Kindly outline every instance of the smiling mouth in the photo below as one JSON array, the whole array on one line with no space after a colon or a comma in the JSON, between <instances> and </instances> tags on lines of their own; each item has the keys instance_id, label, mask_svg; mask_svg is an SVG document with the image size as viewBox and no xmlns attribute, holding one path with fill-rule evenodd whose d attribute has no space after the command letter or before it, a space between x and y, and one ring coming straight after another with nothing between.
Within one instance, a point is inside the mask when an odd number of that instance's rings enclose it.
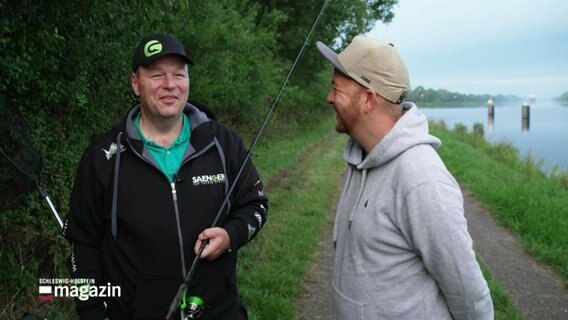
<instances>
[{"instance_id":1,"label":"smiling mouth","mask_svg":"<svg viewBox=\"0 0 568 320\"><path fill-rule=\"evenodd\" d=\"M178 97L172 96L164 96L166 97L161 97L160 99L161 101L170 102L177 101L178 99Z\"/></svg>"}]
</instances>

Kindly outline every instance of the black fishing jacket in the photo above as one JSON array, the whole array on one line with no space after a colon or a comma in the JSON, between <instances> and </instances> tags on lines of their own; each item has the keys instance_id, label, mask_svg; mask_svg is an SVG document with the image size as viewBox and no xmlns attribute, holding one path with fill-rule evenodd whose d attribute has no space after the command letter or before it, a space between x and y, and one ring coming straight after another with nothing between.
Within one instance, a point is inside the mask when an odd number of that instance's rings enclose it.
<instances>
[{"instance_id":1,"label":"black fishing jacket","mask_svg":"<svg viewBox=\"0 0 568 320\"><path fill-rule=\"evenodd\" d=\"M64 228L64 235L72 244L70 271L72 278L96 279L96 286L120 286L120 297L92 297L85 301L77 301L77 310L82 319L102 319L106 313L111 319L163 319L167 310L195 256L194 249L198 234L210 227L239 169L246 157L246 151L241 140L234 131L212 119L189 102L184 111L191 121L191 138L181 166L172 184L160 169L144 146L132 121L140 109L139 105L132 108L125 119L116 127L102 136L93 140L84 153L77 171L70 202L70 208ZM238 295L236 275L237 249L252 239L266 222L267 202L258 173L249 159L229 202L229 210L224 211L217 225L225 229L230 237L231 249L213 261L200 260L189 288L189 294L201 297L208 306L201 319L245 319L245 312Z\"/></svg>"}]
</instances>

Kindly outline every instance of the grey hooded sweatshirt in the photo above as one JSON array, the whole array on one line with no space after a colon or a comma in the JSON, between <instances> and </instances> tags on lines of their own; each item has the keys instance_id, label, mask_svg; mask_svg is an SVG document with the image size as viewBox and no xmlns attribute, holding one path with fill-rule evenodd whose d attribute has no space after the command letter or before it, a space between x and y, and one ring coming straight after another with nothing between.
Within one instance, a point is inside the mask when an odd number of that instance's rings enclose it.
<instances>
[{"instance_id":1,"label":"grey hooded sweatshirt","mask_svg":"<svg viewBox=\"0 0 568 320\"><path fill-rule=\"evenodd\" d=\"M462 194L456 181L448 171L435 150L441 143L439 139L429 134L427 118L411 103L411 108L402 116L393 128L365 158L360 144L351 139L347 143L344 155L347 166L344 184L337 210L334 232L335 251L332 290L333 319L350 320L386 319L433 320L456 319L493 319L493 306L489 290L476 259L464 214Z\"/></svg>"}]
</instances>

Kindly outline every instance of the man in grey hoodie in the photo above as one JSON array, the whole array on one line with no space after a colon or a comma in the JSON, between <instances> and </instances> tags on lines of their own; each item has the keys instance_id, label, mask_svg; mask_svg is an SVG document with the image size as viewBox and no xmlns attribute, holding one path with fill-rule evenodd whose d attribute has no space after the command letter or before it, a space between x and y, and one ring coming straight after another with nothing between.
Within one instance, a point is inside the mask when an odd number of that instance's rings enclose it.
<instances>
[{"instance_id":1,"label":"man in grey hoodie","mask_svg":"<svg viewBox=\"0 0 568 320\"><path fill-rule=\"evenodd\" d=\"M343 155L347 165L344 184L338 204L334 230L335 253L332 286L333 319L353 320L376 319L442 320L447 319L493 319L494 313L490 292L476 259L464 214L462 193L457 183L435 151L441 144L439 139L429 134L427 118L411 103L401 103L409 89L409 75L404 62L392 45L362 36L356 36L342 52L337 54L321 42L317 42L317 48L335 67L332 80L332 87L326 99L335 109L337 118L336 131L350 136Z\"/></svg>"}]
</instances>

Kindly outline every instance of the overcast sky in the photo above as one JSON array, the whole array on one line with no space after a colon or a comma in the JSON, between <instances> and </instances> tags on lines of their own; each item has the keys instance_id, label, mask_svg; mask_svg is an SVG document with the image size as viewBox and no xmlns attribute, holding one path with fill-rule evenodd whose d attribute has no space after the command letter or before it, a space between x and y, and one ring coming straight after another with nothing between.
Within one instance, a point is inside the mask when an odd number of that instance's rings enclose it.
<instances>
[{"instance_id":1,"label":"overcast sky","mask_svg":"<svg viewBox=\"0 0 568 320\"><path fill-rule=\"evenodd\" d=\"M390 24L378 23L368 36L393 43L405 60L409 69L412 87L421 86L434 89L443 88L454 92L480 94L512 94L524 97L534 94L539 98L557 97L568 90L568 0L562 0L399 0L399 4L394 9L395 16Z\"/></svg>"}]
</instances>

